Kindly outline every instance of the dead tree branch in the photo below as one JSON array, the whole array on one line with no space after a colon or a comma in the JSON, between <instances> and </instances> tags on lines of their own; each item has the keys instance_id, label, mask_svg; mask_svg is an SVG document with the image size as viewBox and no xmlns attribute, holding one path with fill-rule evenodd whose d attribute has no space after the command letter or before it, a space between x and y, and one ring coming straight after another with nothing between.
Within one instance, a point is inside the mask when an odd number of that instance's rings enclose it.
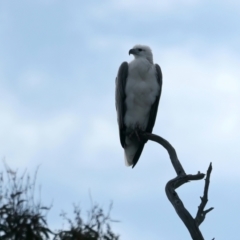
<instances>
[{"instance_id":1,"label":"dead tree branch","mask_svg":"<svg viewBox=\"0 0 240 240\"><path fill-rule=\"evenodd\" d=\"M156 142L163 146L167 150L173 166L177 174L175 178L170 180L166 185L165 189L167 197L175 209L178 215L181 219L187 228L193 240L204 240L203 236L199 229L199 225L204 221L206 214L214 208L207 209L209 210L204 210L208 200L208 192L210 180L210 176L212 169L211 163L207 171L207 175L206 177L203 197L201 197L201 202L198 208L198 211L195 220L191 215L185 207L183 203L175 190L182 185L192 180L200 180L204 178L205 174L201 173L200 172L194 175L187 175L184 170L178 158L175 150L171 144L166 140L160 136L149 133L142 133L141 135L144 140L151 140Z\"/></svg>"},{"instance_id":2,"label":"dead tree branch","mask_svg":"<svg viewBox=\"0 0 240 240\"><path fill-rule=\"evenodd\" d=\"M195 218L196 223L199 227L204 220L207 213L214 209L213 207L209 208L210 209L204 210L204 209L208 201L208 192L210 181L210 176L212 169L212 165L211 162L207 171L205 182L204 193L203 192L203 197L200 197L201 201L200 205L199 205L197 214Z\"/></svg>"}]
</instances>

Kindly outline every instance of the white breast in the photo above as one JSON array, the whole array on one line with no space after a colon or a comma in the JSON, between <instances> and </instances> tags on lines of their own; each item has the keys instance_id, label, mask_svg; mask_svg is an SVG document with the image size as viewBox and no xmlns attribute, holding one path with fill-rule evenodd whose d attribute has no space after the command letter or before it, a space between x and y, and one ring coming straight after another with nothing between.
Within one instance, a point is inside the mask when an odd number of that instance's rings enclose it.
<instances>
[{"instance_id":1,"label":"white breast","mask_svg":"<svg viewBox=\"0 0 240 240\"><path fill-rule=\"evenodd\" d=\"M125 92L126 94L126 98L125 102L126 106L126 112L124 120L125 123L128 128L134 128L137 126L144 130L145 130L148 122L151 107L160 91L160 87L157 82L155 66L145 59L141 58L142 59L136 59L132 61L129 65L128 75Z\"/></svg>"}]
</instances>

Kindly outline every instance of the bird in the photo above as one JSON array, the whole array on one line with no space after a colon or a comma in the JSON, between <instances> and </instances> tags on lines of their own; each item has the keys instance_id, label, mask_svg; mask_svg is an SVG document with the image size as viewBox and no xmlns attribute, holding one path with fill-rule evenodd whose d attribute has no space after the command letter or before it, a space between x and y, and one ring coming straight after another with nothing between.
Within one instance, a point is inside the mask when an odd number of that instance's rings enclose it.
<instances>
[{"instance_id":1,"label":"bird","mask_svg":"<svg viewBox=\"0 0 240 240\"><path fill-rule=\"evenodd\" d=\"M162 89L162 72L159 65L153 63L153 56L151 48L145 45L138 44L129 50L129 55L133 54L134 58L131 62L124 62L120 65L115 82L116 85L115 90L115 103L116 107L120 141L121 145L124 150L125 165L134 167L137 163L140 157L147 140L141 139L141 132L152 133L156 118Z\"/></svg>"}]
</instances>

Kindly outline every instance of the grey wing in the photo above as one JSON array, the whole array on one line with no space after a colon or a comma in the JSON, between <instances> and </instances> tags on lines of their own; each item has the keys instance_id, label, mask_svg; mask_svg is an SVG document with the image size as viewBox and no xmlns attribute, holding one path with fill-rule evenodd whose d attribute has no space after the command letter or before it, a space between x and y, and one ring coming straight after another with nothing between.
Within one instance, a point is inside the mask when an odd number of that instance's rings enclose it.
<instances>
[{"instance_id":1,"label":"grey wing","mask_svg":"<svg viewBox=\"0 0 240 240\"><path fill-rule=\"evenodd\" d=\"M120 141L123 148L124 148L125 144L125 131L126 127L124 123L124 118L126 110L125 101L126 96L125 91L126 82L128 74L128 64L127 62L123 62L119 68L118 73L116 79L115 101L116 106L118 123L119 127L119 131Z\"/></svg>"},{"instance_id":2,"label":"grey wing","mask_svg":"<svg viewBox=\"0 0 240 240\"><path fill-rule=\"evenodd\" d=\"M156 71L156 75L157 81L160 87L159 93L156 98L156 99L151 108L149 118L148 124L146 130L146 132L152 133L152 130L154 126L157 114L158 107L160 98L161 97L162 85L162 74L160 66L157 64L155 64Z\"/></svg>"}]
</instances>

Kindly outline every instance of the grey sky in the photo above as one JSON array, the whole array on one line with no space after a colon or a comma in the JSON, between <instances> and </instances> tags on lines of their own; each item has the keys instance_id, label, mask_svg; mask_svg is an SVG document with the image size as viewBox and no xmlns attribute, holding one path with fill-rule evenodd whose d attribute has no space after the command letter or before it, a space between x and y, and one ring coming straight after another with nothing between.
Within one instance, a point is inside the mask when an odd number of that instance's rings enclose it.
<instances>
[{"instance_id":1,"label":"grey sky","mask_svg":"<svg viewBox=\"0 0 240 240\"><path fill-rule=\"evenodd\" d=\"M239 108L240 96L240 31L238 25L240 18L240 5L238 1L206 1L190 0L140 1L135 0L123 1L88 1L83 3L75 0L70 2L50 0L34 1L5 1L0 2L0 155L12 168L27 169L31 172L41 163L37 181L42 185L42 201L49 204L53 200L53 208L48 216L49 222L53 228L61 227L62 222L58 215L62 209L70 213L73 202L80 203L84 211L90 207L88 192L90 188L94 200L107 208L110 201L114 202L112 216L122 222L112 226L126 240L190 239L190 236L165 196L164 188L167 181L176 176L164 149L151 142L148 142L136 168L132 169L124 166L123 152L120 146L114 101L115 79L119 65L124 61L129 61L133 58L127 52L136 44L147 44L152 48L154 61L161 66L163 74L163 91L155 127L153 132L166 138L173 144L187 173L205 172L210 162L214 163L210 189L208 207L216 207L207 217L201 228L205 239L234 239L238 236L240 184L239 171L240 112ZM195 216L203 188L204 181L190 183L177 190L187 206Z\"/></svg>"}]
</instances>

